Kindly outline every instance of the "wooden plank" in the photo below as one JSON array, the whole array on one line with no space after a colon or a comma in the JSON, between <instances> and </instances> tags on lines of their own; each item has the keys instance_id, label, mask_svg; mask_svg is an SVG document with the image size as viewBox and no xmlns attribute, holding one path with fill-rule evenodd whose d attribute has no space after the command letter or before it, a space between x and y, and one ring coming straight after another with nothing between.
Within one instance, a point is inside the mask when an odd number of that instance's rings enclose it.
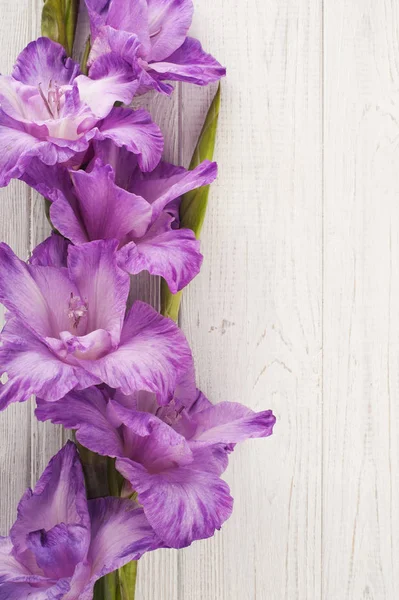
<instances>
[{"instance_id":1,"label":"wooden plank","mask_svg":"<svg viewBox=\"0 0 399 600\"><path fill-rule=\"evenodd\" d=\"M29 402L21 405L13 405L0 414L0 488L1 492L0 503L0 535L8 533L10 525L15 521L17 504L23 492L30 483L30 411ZM27 187L22 182L12 182L8 187L0 190L0 240L8 243L19 256L24 258L28 257L29 241L29 213L30 197ZM6 74L10 73L18 53L31 38L31 7L13 0L3 0L1 8L0 31L1 46L0 61L0 72ZM3 323L3 311L1 309L1 327Z\"/></svg>"},{"instance_id":2,"label":"wooden plank","mask_svg":"<svg viewBox=\"0 0 399 600\"><path fill-rule=\"evenodd\" d=\"M398 503L399 481L398 424L398 334L399 266L398 262L399 220L398 81L399 52L397 42L399 15L396 1L375 0L338 1L325 4L325 247L324 274L324 459L323 598L392 600L399 596L398 546L399 542Z\"/></svg>"},{"instance_id":3,"label":"wooden plank","mask_svg":"<svg viewBox=\"0 0 399 600\"><path fill-rule=\"evenodd\" d=\"M249 442L234 453L227 476L236 502L233 516L216 538L197 544L179 554L179 599L183 600L278 600L319 599L321 595L321 504L321 421L322 195L321 0L281 0L257 1L197 0L194 33L228 68L228 79L223 83L220 131L216 154L220 169L219 180L213 188L202 243L205 259L202 272L183 297L182 325L194 349L199 383L212 401L230 400L242 402L256 410L272 408L278 417L275 436L268 440ZM187 162L209 101L209 93L200 94L198 89L184 85L182 96L182 153Z\"/></svg>"}]
</instances>

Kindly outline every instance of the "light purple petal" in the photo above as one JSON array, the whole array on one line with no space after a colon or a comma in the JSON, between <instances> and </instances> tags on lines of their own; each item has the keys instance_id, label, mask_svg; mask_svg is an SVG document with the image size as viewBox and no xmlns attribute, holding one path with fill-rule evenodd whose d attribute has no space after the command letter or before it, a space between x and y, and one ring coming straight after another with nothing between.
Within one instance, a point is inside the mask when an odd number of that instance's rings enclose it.
<instances>
[{"instance_id":1,"label":"light purple petal","mask_svg":"<svg viewBox=\"0 0 399 600\"><path fill-rule=\"evenodd\" d=\"M136 0L133 2L126 3L125 0L113 0L108 5L105 18L101 23L106 24L117 30L133 33L137 35L144 49L145 53L149 52L151 46L148 25L148 0ZM93 0L88 0L89 4L93 5ZM102 13L97 8L97 13ZM100 25L100 20L96 22Z\"/></svg>"},{"instance_id":2,"label":"light purple petal","mask_svg":"<svg viewBox=\"0 0 399 600\"><path fill-rule=\"evenodd\" d=\"M161 473L150 474L145 468L126 459L117 459L117 465L118 469L138 493L138 502L143 505L145 513L149 522L161 539L171 547L180 548L190 545L192 541L207 538L213 535L231 515L233 502L227 484L213 473L203 471L200 464L193 463L189 465L169 469Z\"/></svg>"},{"instance_id":3,"label":"light purple petal","mask_svg":"<svg viewBox=\"0 0 399 600\"><path fill-rule=\"evenodd\" d=\"M183 81L203 86L217 81L226 74L226 69L212 56L204 51L199 41L193 38L187 38L183 44L172 54L163 60L153 62L149 65L151 70L162 76L162 78L174 81ZM156 78L154 72L150 73Z\"/></svg>"},{"instance_id":4,"label":"light purple petal","mask_svg":"<svg viewBox=\"0 0 399 600\"><path fill-rule=\"evenodd\" d=\"M66 239L58 234L53 232L50 236L35 248L29 261L30 265L43 266L47 266L61 268L65 268L67 265L67 254L69 243Z\"/></svg>"},{"instance_id":5,"label":"light purple petal","mask_svg":"<svg viewBox=\"0 0 399 600\"><path fill-rule=\"evenodd\" d=\"M13 550L13 545L10 537L0 537L0 599L1 597L1 584L7 581L25 581L32 573L16 559Z\"/></svg>"},{"instance_id":6,"label":"light purple petal","mask_svg":"<svg viewBox=\"0 0 399 600\"><path fill-rule=\"evenodd\" d=\"M133 501L114 498L105 498L89 501L92 534L89 558L92 568L92 581L96 580L108 573L112 572L133 560L137 560L146 552L157 549L163 545L149 524L142 509L138 507Z\"/></svg>"},{"instance_id":7,"label":"light purple petal","mask_svg":"<svg viewBox=\"0 0 399 600\"><path fill-rule=\"evenodd\" d=\"M60 523L77 525L86 530L86 549L88 549L89 541L89 519L83 473L76 447L72 442L68 442L64 448L51 460L37 484L33 492L29 488L19 503L17 520L11 530L11 539L18 554L29 548L29 534L42 529L49 531Z\"/></svg>"},{"instance_id":8,"label":"light purple petal","mask_svg":"<svg viewBox=\"0 0 399 600\"><path fill-rule=\"evenodd\" d=\"M123 327L119 349L95 361L85 361L84 366L87 371L98 377L112 388L120 388L123 394L129 394L142 389L156 393L160 402L164 403L168 401L172 395L177 383L182 376L192 366L192 355L185 337L174 322L161 316L150 306L142 302L135 302L126 319Z\"/></svg>"},{"instance_id":9,"label":"light purple petal","mask_svg":"<svg viewBox=\"0 0 399 600\"><path fill-rule=\"evenodd\" d=\"M188 31L191 25L194 9L192 0L147 0L148 8L148 23L151 42L151 51L148 57L148 61L159 61L164 59L170 55L182 45L186 37Z\"/></svg>"},{"instance_id":10,"label":"light purple petal","mask_svg":"<svg viewBox=\"0 0 399 600\"><path fill-rule=\"evenodd\" d=\"M147 175L144 175L143 179L132 182L130 191L143 197L152 204L153 214L153 219L157 218L165 207L171 202L189 191L209 184L213 182L217 175L217 164L206 160L192 171L188 171L179 167L165 163L161 163L157 169Z\"/></svg>"},{"instance_id":11,"label":"light purple petal","mask_svg":"<svg viewBox=\"0 0 399 600\"><path fill-rule=\"evenodd\" d=\"M98 159L89 173L81 170L72 173L76 193L79 200L78 211L84 228L90 240L109 239L116 239L123 244L128 233L138 236L143 235L147 230L151 222L152 210L148 202L141 197L130 193L115 185L112 168L108 165L104 165ZM72 237L73 229L59 219L57 212L57 217L54 221L55 226L65 235L74 242L79 241Z\"/></svg>"},{"instance_id":12,"label":"light purple petal","mask_svg":"<svg viewBox=\"0 0 399 600\"><path fill-rule=\"evenodd\" d=\"M70 246L68 253L68 269L71 277L76 284L81 298L86 302L88 307L87 315L87 331L92 332L103 329L111 335L112 343L116 346L119 341L130 286L129 275L117 267L116 256L117 241L111 240L104 240L78 246Z\"/></svg>"},{"instance_id":13,"label":"light purple petal","mask_svg":"<svg viewBox=\"0 0 399 600\"><path fill-rule=\"evenodd\" d=\"M32 332L42 338L49 337L58 337L58 332L68 329L70 325L67 313L68 301L71 293L78 295L77 289L69 279L66 270L49 267L41 267L33 265L28 265L19 259L6 244L2 243L0 247L0 300L13 314L18 315Z\"/></svg>"},{"instance_id":14,"label":"light purple petal","mask_svg":"<svg viewBox=\"0 0 399 600\"><path fill-rule=\"evenodd\" d=\"M115 401L111 401L111 405L123 424L124 446L123 456L127 457L138 463L143 465L151 472L163 471L173 466L190 464L194 458L186 440L171 427L155 415L144 412L133 411Z\"/></svg>"},{"instance_id":15,"label":"light purple petal","mask_svg":"<svg viewBox=\"0 0 399 600\"><path fill-rule=\"evenodd\" d=\"M119 107L112 110L109 116L104 119L99 127L99 131L95 137L100 140L110 139L118 146L124 146L131 152L137 155L140 168L144 171L151 171L158 163L162 154L164 143L162 134L159 128L152 120L148 112L142 109L134 111L127 108Z\"/></svg>"},{"instance_id":16,"label":"light purple petal","mask_svg":"<svg viewBox=\"0 0 399 600\"><path fill-rule=\"evenodd\" d=\"M194 232L188 229L172 229L171 224L175 218L163 213L143 237L122 248L119 253L121 266L131 273L136 274L146 270L153 275L162 276L167 282L172 293L175 293L183 288L199 273L203 258L200 252L200 243L196 238Z\"/></svg>"},{"instance_id":17,"label":"light purple petal","mask_svg":"<svg viewBox=\"0 0 399 600\"><path fill-rule=\"evenodd\" d=\"M113 53L109 53L98 58L93 64L90 69L90 78L83 75L79 76L76 80L79 90L81 100L88 105L96 116L102 118L108 115L112 108L115 102L121 102L125 104L130 104L140 84L137 73L135 78L132 70L132 66L121 57Z\"/></svg>"},{"instance_id":18,"label":"light purple petal","mask_svg":"<svg viewBox=\"0 0 399 600\"><path fill-rule=\"evenodd\" d=\"M58 156L55 147L46 141L42 141L32 134L26 131L23 125L9 116L0 107L0 187L6 186L12 178L19 178L24 172L31 159L38 155L45 162L49 164L55 164Z\"/></svg>"},{"instance_id":19,"label":"light purple petal","mask_svg":"<svg viewBox=\"0 0 399 600\"><path fill-rule=\"evenodd\" d=\"M61 424L66 428L76 430L77 440L84 446L99 454L111 456L123 456L123 440L121 432L118 430L119 424L113 424L105 393L94 387L80 392L75 391L68 394L61 401L48 403L38 399L35 414L40 421L51 420L52 423Z\"/></svg>"},{"instance_id":20,"label":"light purple petal","mask_svg":"<svg viewBox=\"0 0 399 600\"><path fill-rule=\"evenodd\" d=\"M88 166L87 171L91 171L98 160L101 160L103 164L110 165L114 172L115 180L115 184L119 187L131 192L129 183L137 177L141 177L141 171L139 170L137 156L123 147L118 147L110 140L105 140L100 142L96 141L93 142L94 157Z\"/></svg>"},{"instance_id":21,"label":"light purple petal","mask_svg":"<svg viewBox=\"0 0 399 600\"><path fill-rule=\"evenodd\" d=\"M79 65L71 59L67 57L65 50L60 44L54 42L46 37L42 37L37 40L32 42L21 52L13 69L12 76L16 79L28 85L36 87L40 84L44 90L48 90L50 82L56 83L60 86L70 84L80 72Z\"/></svg>"},{"instance_id":22,"label":"light purple petal","mask_svg":"<svg viewBox=\"0 0 399 600\"><path fill-rule=\"evenodd\" d=\"M64 236L74 244L84 244L92 240L91 239L86 230L79 213L79 204L76 198L74 199L72 204L64 197L60 194L60 197L50 205L50 217L52 225ZM92 213L92 217L95 217L96 213ZM99 223L99 221L94 222Z\"/></svg>"},{"instance_id":23,"label":"light purple petal","mask_svg":"<svg viewBox=\"0 0 399 600\"><path fill-rule=\"evenodd\" d=\"M135 81L142 72L142 67L138 61L139 57L141 57L143 52L143 47L136 34L111 27L107 25L99 27L94 38L89 57L88 63L90 67L89 75L91 76L91 69L92 65L95 73L96 68L95 65L96 61L105 55L110 54L116 55L122 58L130 66L131 76ZM139 7L140 2L135 2L135 8Z\"/></svg>"},{"instance_id":24,"label":"light purple petal","mask_svg":"<svg viewBox=\"0 0 399 600\"><path fill-rule=\"evenodd\" d=\"M195 413L191 412L191 418L196 427L195 431L190 439L190 442L207 445L218 443L229 444L235 444L253 438L269 437L272 433L276 419L270 410L257 413L246 407L238 403L228 402L222 402L206 409Z\"/></svg>"},{"instance_id":25,"label":"light purple petal","mask_svg":"<svg viewBox=\"0 0 399 600\"><path fill-rule=\"evenodd\" d=\"M0 410L4 410L11 402L20 402L28 400L32 394L36 394L49 401L55 401L60 399L72 389L81 385L85 387L99 383L95 378L70 366L59 359L25 327L16 319L9 319L1 335L2 345L0 349L0 357L1 373L8 373L8 382L0 385Z\"/></svg>"},{"instance_id":26,"label":"light purple petal","mask_svg":"<svg viewBox=\"0 0 399 600\"><path fill-rule=\"evenodd\" d=\"M73 576L76 568L79 564L85 560L88 551L89 533L87 528L80 525L68 525L62 522L56 525L48 531L44 529L33 531L28 534L28 546L36 558L37 564L43 571L44 575L50 579L56 580Z\"/></svg>"},{"instance_id":27,"label":"light purple petal","mask_svg":"<svg viewBox=\"0 0 399 600\"><path fill-rule=\"evenodd\" d=\"M73 187L69 171L65 166L57 164L55 165L47 165L37 158L33 158L27 165L21 179L31 187L32 187L48 200L54 201L60 198L66 198L73 203Z\"/></svg>"},{"instance_id":28,"label":"light purple petal","mask_svg":"<svg viewBox=\"0 0 399 600\"><path fill-rule=\"evenodd\" d=\"M0 600L60 600L64 599L69 591L69 584L63 579L62 581L53 586L46 588L37 588L37 586L26 583L8 583L0 584Z\"/></svg>"}]
</instances>

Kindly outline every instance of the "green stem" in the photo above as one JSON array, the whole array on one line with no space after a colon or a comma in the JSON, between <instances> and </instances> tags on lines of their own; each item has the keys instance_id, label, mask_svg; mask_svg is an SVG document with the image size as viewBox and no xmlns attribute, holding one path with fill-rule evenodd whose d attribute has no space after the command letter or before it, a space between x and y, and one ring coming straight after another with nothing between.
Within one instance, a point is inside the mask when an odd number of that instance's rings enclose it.
<instances>
[{"instance_id":1,"label":"green stem","mask_svg":"<svg viewBox=\"0 0 399 600\"><path fill-rule=\"evenodd\" d=\"M100 456L94 453L77 443L85 475L87 493L89 498L94 498L112 495L110 496L120 497L122 492L124 480L115 467L115 459ZM105 576L95 584L93 600L135 600L135 592L137 573L137 561L133 561L112 573Z\"/></svg>"},{"instance_id":2,"label":"green stem","mask_svg":"<svg viewBox=\"0 0 399 600\"><path fill-rule=\"evenodd\" d=\"M86 43L83 55L81 61L81 70L84 75L87 75L88 71L88 68L87 64L91 49L91 40L90 36L89 36Z\"/></svg>"}]
</instances>

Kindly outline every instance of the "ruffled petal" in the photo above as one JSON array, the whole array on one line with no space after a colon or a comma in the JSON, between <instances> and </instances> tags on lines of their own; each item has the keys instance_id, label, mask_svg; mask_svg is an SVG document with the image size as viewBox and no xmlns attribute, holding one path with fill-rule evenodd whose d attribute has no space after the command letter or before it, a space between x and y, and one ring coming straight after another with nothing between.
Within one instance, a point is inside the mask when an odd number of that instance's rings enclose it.
<instances>
[{"instance_id":1,"label":"ruffled petal","mask_svg":"<svg viewBox=\"0 0 399 600\"><path fill-rule=\"evenodd\" d=\"M121 102L125 104L130 104L140 84L137 73L135 78L132 69L132 65L127 62L120 56L114 53L109 53L100 57L94 62L90 68L90 78L82 75L76 79L79 90L81 100L86 103L97 117L103 118L109 114L115 102Z\"/></svg>"},{"instance_id":2,"label":"ruffled petal","mask_svg":"<svg viewBox=\"0 0 399 600\"><path fill-rule=\"evenodd\" d=\"M123 425L124 445L124 451L123 455L144 466L151 472L160 472L173 466L190 464L193 460L193 455L186 440L171 427L156 416L145 412L132 411L114 400L110 404Z\"/></svg>"},{"instance_id":3,"label":"ruffled petal","mask_svg":"<svg viewBox=\"0 0 399 600\"><path fill-rule=\"evenodd\" d=\"M99 454L107 456L124 456L122 433L118 430L119 424L112 423L112 415L108 409L108 404L106 394L98 389L93 387L81 392L71 392L58 402L49 403L38 399L35 414L39 421L51 420L52 423L61 424L68 429L76 430L76 438L82 445Z\"/></svg>"},{"instance_id":4,"label":"ruffled petal","mask_svg":"<svg viewBox=\"0 0 399 600\"><path fill-rule=\"evenodd\" d=\"M32 42L22 51L18 57L11 76L25 84L38 87L40 84L45 92L49 88L51 82L60 86L71 84L80 71L78 64L68 57L63 46L53 41L46 37L42 37L37 40Z\"/></svg>"},{"instance_id":5,"label":"ruffled petal","mask_svg":"<svg viewBox=\"0 0 399 600\"><path fill-rule=\"evenodd\" d=\"M68 253L68 269L71 277L79 290L79 295L88 305L87 318L87 331L105 330L111 335L112 343L116 346L119 342L130 285L129 276L117 266L116 252L117 244L115 240L94 241L80 246L70 246Z\"/></svg>"},{"instance_id":6,"label":"ruffled petal","mask_svg":"<svg viewBox=\"0 0 399 600\"><path fill-rule=\"evenodd\" d=\"M77 171L72 174L76 193L79 199L78 211L84 228L90 240L109 239L117 239L121 244L129 232L137 236L143 235L147 230L151 222L152 212L150 204L141 197L130 193L115 185L113 170L109 165L105 165L98 159L93 166L91 172ZM75 243L75 239L70 234L74 233L73 228L68 226L64 219L62 223L57 214L57 219L53 222L61 232Z\"/></svg>"},{"instance_id":7,"label":"ruffled petal","mask_svg":"<svg viewBox=\"0 0 399 600\"><path fill-rule=\"evenodd\" d=\"M134 490L138 492L138 502L143 506L147 519L155 531L166 544L174 548L181 548L190 545L193 541L210 537L215 533L230 516L232 511L233 501L230 495L228 485L213 473L202 470L202 465L195 462L189 465L168 469L161 473L150 474L145 468L126 459L117 459L116 467L131 484Z\"/></svg>"},{"instance_id":8,"label":"ruffled petal","mask_svg":"<svg viewBox=\"0 0 399 600\"><path fill-rule=\"evenodd\" d=\"M17 519L11 530L11 539L16 551L20 554L29 548L29 534L41 530L49 532L57 525L63 523L67 525L76 525L80 527L82 537L79 543L88 550L90 539L90 524L83 473L76 446L72 442L68 442L49 463L33 491L29 488L19 503Z\"/></svg>"},{"instance_id":9,"label":"ruffled petal","mask_svg":"<svg viewBox=\"0 0 399 600\"><path fill-rule=\"evenodd\" d=\"M18 316L33 333L42 339L46 337L58 337L58 333L69 328L70 324L67 313L68 302L71 293L78 295L77 289L69 279L66 270L32 265L28 265L19 259L6 244L2 243L0 247L0 300L11 313Z\"/></svg>"},{"instance_id":10,"label":"ruffled petal","mask_svg":"<svg viewBox=\"0 0 399 600\"><path fill-rule=\"evenodd\" d=\"M150 35L148 21L148 0L135 0L135 2L126 4L125 0L113 0L110 4L105 20L106 24L117 30L128 32L136 34L143 47L145 54L149 53L151 46Z\"/></svg>"},{"instance_id":11,"label":"ruffled petal","mask_svg":"<svg viewBox=\"0 0 399 600\"><path fill-rule=\"evenodd\" d=\"M48 531L44 529L33 531L28 534L28 547L33 553L36 559L38 565L42 570L45 576L54 580L71 577L74 575L76 567L85 560L88 551L89 535L87 528L79 525L67 525L63 522L56 525Z\"/></svg>"},{"instance_id":12,"label":"ruffled petal","mask_svg":"<svg viewBox=\"0 0 399 600\"><path fill-rule=\"evenodd\" d=\"M132 181L130 191L143 197L152 204L153 214L153 220L155 220L166 206L175 199L192 190L209 184L213 182L217 175L217 164L206 160L192 171L166 163L161 163L158 168L148 174L145 174L141 180Z\"/></svg>"},{"instance_id":13,"label":"ruffled petal","mask_svg":"<svg viewBox=\"0 0 399 600\"><path fill-rule=\"evenodd\" d=\"M50 600L62 600L70 590L69 583L64 580L51 587L38 589L36 585L31 585L27 583L0 583L0 600Z\"/></svg>"},{"instance_id":14,"label":"ruffled petal","mask_svg":"<svg viewBox=\"0 0 399 600\"><path fill-rule=\"evenodd\" d=\"M15 582L20 581L24 581L33 574L22 564L18 561L13 552L13 545L10 537L0 537L0 599L1 597L1 584L7 581L11 581Z\"/></svg>"},{"instance_id":15,"label":"ruffled petal","mask_svg":"<svg viewBox=\"0 0 399 600\"><path fill-rule=\"evenodd\" d=\"M148 8L148 24L151 43L151 50L147 60L151 61L159 61L165 59L183 44L192 21L194 9L192 0L147 0Z\"/></svg>"},{"instance_id":16,"label":"ruffled petal","mask_svg":"<svg viewBox=\"0 0 399 600\"><path fill-rule=\"evenodd\" d=\"M137 155L140 168L144 171L150 171L155 168L161 158L164 142L160 128L152 121L148 112L142 109L134 111L127 108L119 107L113 109L109 115L102 122L96 135L97 140L110 139L118 146L124 146L131 152Z\"/></svg>"},{"instance_id":17,"label":"ruffled petal","mask_svg":"<svg viewBox=\"0 0 399 600\"><path fill-rule=\"evenodd\" d=\"M67 264L67 256L69 244L68 240L58 234L53 232L48 238L41 243L33 250L32 255L29 261L31 265L48 267L66 268Z\"/></svg>"},{"instance_id":18,"label":"ruffled petal","mask_svg":"<svg viewBox=\"0 0 399 600\"><path fill-rule=\"evenodd\" d=\"M146 270L153 275L162 276L167 282L172 293L175 293L183 288L199 273L203 258L200 252L200 243L196 238L194 232L188 229L172 229L171 225L174 220L173 216L163 213L142 238L130 243L122 248L119 253L120 259L120 265L130 273L136 274Z\"/></svg>"},{"instance_id":19,"label":"ruffled petal","mask_svg":"<svg viewBox=\"0 0 399 600\"><path fill-rule=\"evenodd\" d=\"M0 107L0 187L6 186L12 178L20 178L23 174L32 159L36 156L48 164L56 164L58 156L56 149L51 143L38 139L37 136L30 133L25 130L23 125L8 115Z\"/></svg>"},{"instance_id":20,"label":"ruffled petal","mask_svg":"<svg viewBox=\"0 0 399 600\"><path fill-rule=\"evenodd\" d=\"M47 346L32 335L30 331L15 319L9 319L3 331L1 338L3 344L0 348L0 357L1 373L8 373L8 382L0 385L0 410L4 410L10 403L27 401L34 393L49 401L57 401L72 389L78 386L80 382L79 373L71 366L61 361L51 352ZM86 386L100 382L91 376L91 384L89 380L90 375L84 373Z\"/></svg>"},{"instance_id":21,"label":"ruffled petal","mask_svg":"<svg viewBox=\"0 0 399 600\"><path fill-rule=\"evenodd\" d=\"M48 200L53 201L59 199L66 199L73 204L74 199L73 186L69 171L65 166L59 164L53 165L47 165L37 158L33 158L26 167L21 179L31 187L37 191Z\"/></svg>"},{"instance_id":22,"label":"ruffled petal","mask_svg":"<svg viewBox=\"0 0 399 600\"><path fill-rule=\"evenodd\" d=\"M142 67L138 61L139 57L141 57L143 52L143 47L137 35L128 31L124 31L107 25L99 27L94 38L89 57L88 62L90 69L89 73L91 77L91 66L95 66L96 61L103 56L111 53L122 58L130 67L132 79L137 79L142 71ZM135 7L139 7L139 2L135 2Z\"/></svg>"},{"instance_id":23,"label":"ruffled petal","mask_svg":"<svg viewBox=\"0 0 399 600\"><path fill-rule=\"evenodd\" d=\"M175 81L182 81L203 86L217 81L226 75L226 70L214 57L203 50L199 41L193 38L187 38L183 44L172 54L163 60L159 59L158 61L150 63L151 75L157 79L157 74L164 79Z\"/></svg>"},{"instance_id":24,"label":"ruffled petal","mask_svg":"<svg viewBox=\"0 0 399 600\"><path fill-rule=\"evenodd\" d=\"M142 509L138 507L133 501L114 498L102 498L89 501L92 535L89 555L89 559L92 569L92 577L91 584L103 576L118 569L133 560L137 560L146 552L163 547L163 545L149 524Z\"/></svg>"},{"instance_id":25,"label":"ruffled petal","mask_svg":"<svg viewBox=\"0 0 399 600\"><path fill-rule=\"evenodd\" d=\"M123 327L119 349L95 361L84 361L84 368L89 372L98 377L112 388L121 389L122 393L128 394L141 390L146 390L156 393L160 403L166 403L171 397L178 381L182 376L192 365L192 356L187 342L183 334L174 322L161 316L150 306L142 302L135 302L126 319Z\"/></svg>"},{"instance_id":26,"label":"ruffled petal","mask_svg":"<svg viewBox=\"0 0 399 600\"><path fill-rule=\"evenodd\" d=\"M257 413L246 407L238 403L228 402L222 402L197 412L191 412L191 417L192 421L195 426L195 430L190 438L190 442L203 445L208 445L220 443L227 444L235 444L246 440L246 439L266 437L272 435L274 425L276 420L273 414L270 410Z\"/></svg>"}]
</instances>

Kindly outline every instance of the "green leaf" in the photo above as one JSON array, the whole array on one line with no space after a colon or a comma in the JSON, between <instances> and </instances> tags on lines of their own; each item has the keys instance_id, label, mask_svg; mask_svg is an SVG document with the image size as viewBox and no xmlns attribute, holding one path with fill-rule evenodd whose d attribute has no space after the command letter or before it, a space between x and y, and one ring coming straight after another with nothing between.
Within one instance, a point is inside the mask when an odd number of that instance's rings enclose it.
<instances>
[{"instance_id":1,"label":"green leaf","mask_svg":"<svg viewBox=\"0 0 399 600\"><path fill-rule=\"evenodd\" d=\"M206 159L211 160L213 159L220 108L221 92L221 86L219 85L217 92L210 107L198 141L189 168L193 169ZM183 198L180 209L180 215L181 227L192 229L199 240L207 209L210 186L208 185L189 192L183 196ZM161 281L161 313L177 322L182 295L182 291L174 295L170 291L165 281Z\"/></svg>"},{"instance_id":2,"label":"green leaf","mask_svg":"<svg viewBox=\"0 0 399 600\"><path fill-rule=\"evenodd\" d=\"M42 15L42 35L48 37L54 41L63 45L68 55L71 57L75 35L77 20L79 9L79 0L45 0Z\"/></svg>"}]
</instances>

